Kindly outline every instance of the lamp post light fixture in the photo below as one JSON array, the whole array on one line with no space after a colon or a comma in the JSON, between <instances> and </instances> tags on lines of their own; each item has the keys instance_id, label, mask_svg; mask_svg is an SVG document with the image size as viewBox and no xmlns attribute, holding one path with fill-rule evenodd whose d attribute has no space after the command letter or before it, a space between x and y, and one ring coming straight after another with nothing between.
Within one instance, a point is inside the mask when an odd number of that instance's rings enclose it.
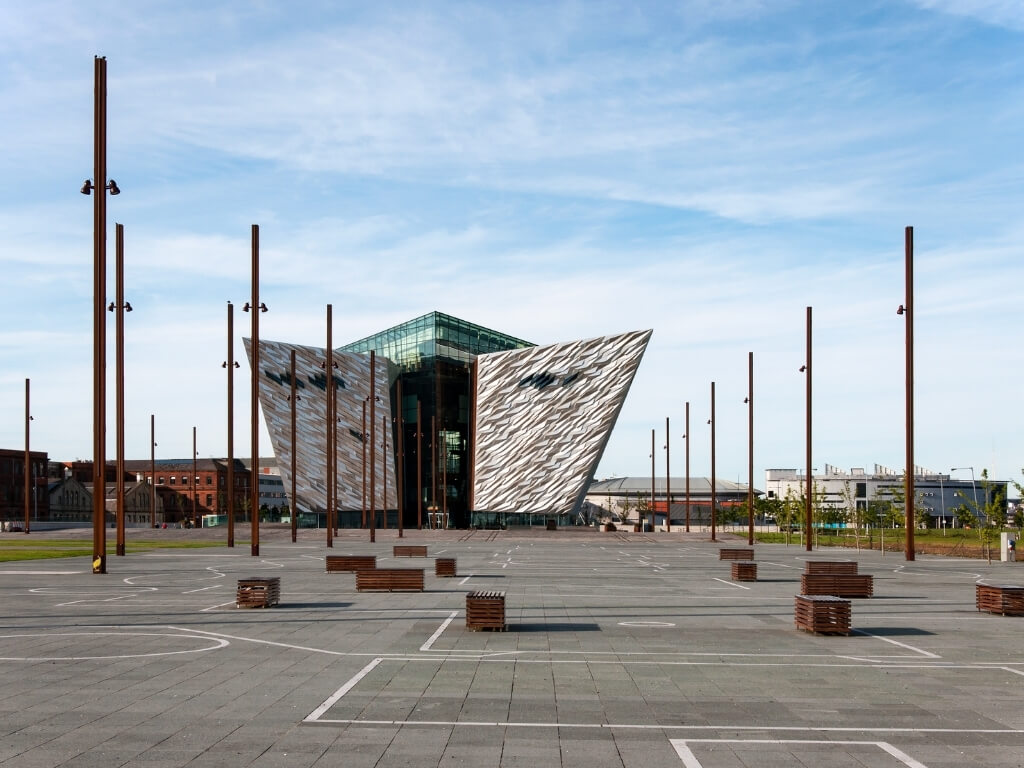
<instances>
[{"instance_id":1,"label":"lamp post light fixture","mask_svg":"<svg viewBox=\"0 0 1024 768\"><path fill-rule=\"evenodd\" d=\"M748 394L744 401L748 406L748 492L747 496L748 502L748 546L753 546L754 542L754 492L753 485L754 481L753 454L753 417L754 407L753 384L753 351L748 353Z\"/></svg>"},{"instance_id":2,"label":"lamp post light fixture","mask_svg":"<svg viewBox=\"0 0 1024 768\"><path fill-rule=\"evenodd\" d=\"M910 562L915 559L914 534L916 525L915 514L915 493L914 476L915 472L914 453L914 366L913 343L913 226L905 228L905 303L898 307L897 314L905 317L905 397L906 417L905 522L905 559Z\"/></svg>"},{"instance_id":3,"label":"lamp post light fixture","mask_svg":"<svg viewBox=\"0 0 1024 768\"><path fill-rule=\"evenodd\" d=\"M106 58L94 57L94 177L84 182L80 190L82 194L88 195L94 192L93 247L94 261L93 346L93 496L92 500L93 546L92 573L106 574L105 490L106 446L106 319L104 313L106 306L106 196L121 194L115 180L107 180L106 153L106 105L107 99L106 76Z\"/></svg>"},{"instance_id":4,"label":"lamp post light fixture","mask_svg":"<svg viewBox=\"0 0 1024 768\"><path fill-rule=\"evenodd\" d=\"M155 436L155 414L151 414L151 456L150 497L150 528L156 528L156 497L155 450L156 445Z\"/></svg>"},{"instance_id":5,"label":"lamp post light fixture","mask_svg":"<svg viewBox=\"0 0 1024 768\"><path fill-rule=\"evenodd\" d=\"M671 533L671 517L670 466L670 424L669 417L666 417L666 442L664 446L666 462L666 531Z\"/></svg>"},{"instance_id":6,"label":"lamp post light fixture","mask_svg":"<svg viewBox=\"0 0 1024 768\"><path fill-rule=\"evenodd\" d=\"M251 230L252 300L243 306L243 311L251 313L252 368L251 373L251 409L250 414L252 462L250 476L251 543L251 556L259 557L259 489L258 485L259 467L259 372L260 368L259 341L259 314L269 311L267 306L259 301L259 226L253 223Z\"/></svg>"},{"instance_id":7,"label":"lamp post light fixture","mask_svg":"<svg viewBox=\"0 0 1024 768\"><path fill-rule=\"evenodd\" d=\"M116 287L116 299L108 304L108 311L115 312L116 426L116 463L115 494L116 556L125 556L125 513L124 456L125 449L124 404L124 313L133 311L131 304L124 299L124 226L118 223L115 227L116 255L115 259Z\"/></svg>"},{"instance_id":8,"label":"lamp post light fixture","mask_svg":"<svg viewBox=\"0 0 1024 768\"><path fill-rule=\"evenodd\" d=\"M31 470L30 447L30 423L33 419L30 413L30 378L25 378L25 443L24 466L24 533L28 534L30 531L30 480Z\"/></svg>"},{"instance_id":9,"label":"lamp post light fixture","mask_svg":"<svg viewBox=\"0 0 1024 768\"><path fill-rule=\"evenodd\" d=\"M227 359L222 362L222 368L226 369L227 375L227 473L226 482L227 486L225 495L227 518L227 547L234 548L235 520L235 506L234 445L233 429L234 421L234 387L233 382L234 370L240 367L239 363L234 359L233 344L233 304L229 301L227 305Z\"/></svg>"},{"instance_id":10,"label":"lamp post light fixture","mask_svg":"<svg viewBox=\"0 0 1024 768\"><path fill-rule=\"evenodd\" d=\"M690 432L690 403L686 400L685 407L685 432L682 436L685 442L685 475L686 479L685 496L685 531L690 533L690 442L689 438Z\"/></svg>"},{"instance_id":11,"label":"lamp post light fixture","mask_svg":"<svg viewBox=\"0 0 1024 768\"><path fill-rule=\"evenodd\" d=\"M806 377L806 433L805 437L806 453L806 478L804 535L806 552L812 551L812 497L813 493L812 455L812 309L809 305L806 309L806 362L799 369Z\"/></svg>"},{"instance_id":12,"label":"lamp post light fixture","mask_svg":"<svg viewBox=\"0 0 1024 768\"><path fill-rule=\"evenodd\" d=\"M716 541L716 475L715 452L715 382L711 382L711 416L707 423L710 425L711 447L711 469L710 486L711 508L711 541Z\"/></svg>"}]
</instances>

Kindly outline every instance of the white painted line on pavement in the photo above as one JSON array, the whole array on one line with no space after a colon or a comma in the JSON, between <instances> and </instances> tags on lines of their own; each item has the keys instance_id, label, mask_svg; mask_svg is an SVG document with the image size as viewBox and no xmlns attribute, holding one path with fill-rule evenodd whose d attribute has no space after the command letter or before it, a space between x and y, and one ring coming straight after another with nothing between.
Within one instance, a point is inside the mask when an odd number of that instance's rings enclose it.
<instances>
[{"instance_id":1,"label":"white painted line on pavement","mask_svg":"<svg viewBox=\"0 0 1024 768\"><path fill-rule=\"evenodd\" d=\"M783 740L775 739L755 740L733 739L670 739L670 743L676 751L686 768L703 768L702 764L689 748L688 743L747 744L781 745L790 744L825 744L837 746L847 745L856 746L875 746L899 760L910 768L928 768L926 766L890 744L882 741L835 741L813 740Z\"/></svg>"},{"instance_id":2,"label":"white painted line on pavement","mask_svg":"<svg viewBox=\"0 0 1024 768\"><path fill-rule=\"evenodd\" d=\"M750 587L745 586L728 581L715 577L713 577L713 581L714 580L727 585L731 587L742 588L740 589L750 590Z\"/></svg>"},{"instance_id":3,"label":"white painted line on pavement","mask_svg":"<svg viewBox=\"0 0 1024 768\"><path fill-rule=\"evenodd\" d=\"M425 643L420 647L419 651L426 651L430 650L433 644L441 635L451 622L455 619L458 614L458 611L452 611L448 617Z\"/></svg>"},{"instance_id":4,"label":"white painted line on pavement","mask_svg":"<svg viewBox=\"0 0 1024 768\"><path fill-rule=\"evenodd\" d=\"M379 664L383 659L379 657L374 659L365 666L355 675L351 678L309 715L305 718L303 722L315 722L361 680Z\"/></svg>"},{"instance_id":5,"label":"white painted line on pavement","mask_svg":"<svg viewBox=\"0 0 1024 768\"><path fill-rule=\"evenodd\" d=\"M878 639L909 650L924 656L927 658L939 659L941 656L889 638L883 637L863 630L855 629L850 630L855 633L864 635Z\"/></svg>"}]
</instances>

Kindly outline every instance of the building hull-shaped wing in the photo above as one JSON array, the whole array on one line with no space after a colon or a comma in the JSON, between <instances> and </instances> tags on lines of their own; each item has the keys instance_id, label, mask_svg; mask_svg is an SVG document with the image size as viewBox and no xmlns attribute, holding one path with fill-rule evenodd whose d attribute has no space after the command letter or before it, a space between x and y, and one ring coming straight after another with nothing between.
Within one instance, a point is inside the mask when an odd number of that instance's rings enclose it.
<instances>
[{"instance_id":1,"label":"building hull-shaped wing","mask_svg":"<svg viewBox=\"0 0 1024 768\"><path fill-rule=\"evenodd\" d=\"M292 454L296 455L296 499L291 501L300 512L324 512L326 508L326 473L328 457L326 434L326 407L328 379L323 368L326 358L326 349L260 340L260 359L259 398L284 486L290 497ZM337 505L340 510L361 510L363 502L364 443L363 438L363 404L371 394L370 360L368 355L333 351L334 372L333 382L337 395ZM389 426L385 431L382 418L386 416L388 425L392 422L389 392L388 362L378 356L375 365L374 387L376 423L373 429L375 482L366 473L367 505L384 510L386 488L388 508L396 508L393 432ZM290 353L296 351L296 439L293 447L291 436L291 368ZM366 468L370 466L370 426L366 423ZM251 339L243 340L251 363Z\"/></svg>"},{"instance_id":2,"label":"building hull-shaped wing","mask_svg":"<svg viewBox=\"0 0 1024 768\"><path fill-rule=\"evenodd\" d=\"M480 355L477 360L475 403L475 436L472 507L476 511L538 515L574 514L581 506L652 332L645 330L587 340Z\"/></svg>"}]
</instances>

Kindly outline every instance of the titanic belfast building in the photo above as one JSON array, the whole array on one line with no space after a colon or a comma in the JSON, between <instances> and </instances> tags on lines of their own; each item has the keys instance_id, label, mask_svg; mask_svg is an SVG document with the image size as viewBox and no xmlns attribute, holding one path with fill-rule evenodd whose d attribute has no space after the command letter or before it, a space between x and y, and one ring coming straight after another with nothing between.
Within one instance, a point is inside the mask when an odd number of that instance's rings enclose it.
<instances>
[{"instance_id":1,"label":"titanic belfast building","mask_svg":"<svg viewBox=\"0 0 1024 768\"><path fill-rule=\"evenodd\" d=\"M405 527L496 527L542 519L570 523L577 515L650 337L650 330L540 346L437 312L431 313L331 351L332 376L327 376L327 349L260 340L259 398L290 506L305 520L324 519L331 494L339 527L363 527L372 509L376 527L395 527L400 513ZM328 388L333 386L335 422L333 452L328 442ZM334 454L333 493L328 495L329 462ZM244 339L248 355L252 362L251 340ZM294 465L295 499L290 498Z\"/></svg>"}]
</instances>

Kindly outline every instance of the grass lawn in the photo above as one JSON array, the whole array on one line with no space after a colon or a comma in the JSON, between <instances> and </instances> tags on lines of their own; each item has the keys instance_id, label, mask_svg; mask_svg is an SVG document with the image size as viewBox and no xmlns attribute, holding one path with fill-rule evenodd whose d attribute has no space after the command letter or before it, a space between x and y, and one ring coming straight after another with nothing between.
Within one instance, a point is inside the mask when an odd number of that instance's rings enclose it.
<instances>
[{"instance_id":1,"label":"grass lawn","mask_svg":"<svg viewBox=\"0 0 1024 768\"><path fill-rule=\"evenodd\" d=\"M44 540L16 540L0 539L0 562L72 557L92 557L92 539ZM199 541L191 542L161 542L140 540L126 542L126 553L135 553L158 549L223 547L224 543ZM113 555L116 551L116 542L107 541L107 555Z\"/></svg>"},{"instance_id":2,"label":"grass lawn","mask_svg":"<svg viewBox=\"0 0 1024 768\"><path fill-rule=\"evenodd\" d=\"M940 530L915 530L914 537L914 547L916 553L975 558L987 557L985 547L978 530L948 529L944 533ZM852 532L832 533L821 532L816 538L814 547L836 547L857 548L858 542ZM905 546L904 529L886 529L884 533L884 551L902 551ZM861 549L881 549L883 538L879 529L874 529L869 536L862 532L859 544ZM786 533L755 533L755 540L768 543L786 543ZM997 531L991 541L992 555L998 559L999 536ZM793 546L802 546L803 542L799 533L792 533L788 543ZM1019 538L1020 531L1010 529L1013 538Z\"/></svg>"}]
</instances>

